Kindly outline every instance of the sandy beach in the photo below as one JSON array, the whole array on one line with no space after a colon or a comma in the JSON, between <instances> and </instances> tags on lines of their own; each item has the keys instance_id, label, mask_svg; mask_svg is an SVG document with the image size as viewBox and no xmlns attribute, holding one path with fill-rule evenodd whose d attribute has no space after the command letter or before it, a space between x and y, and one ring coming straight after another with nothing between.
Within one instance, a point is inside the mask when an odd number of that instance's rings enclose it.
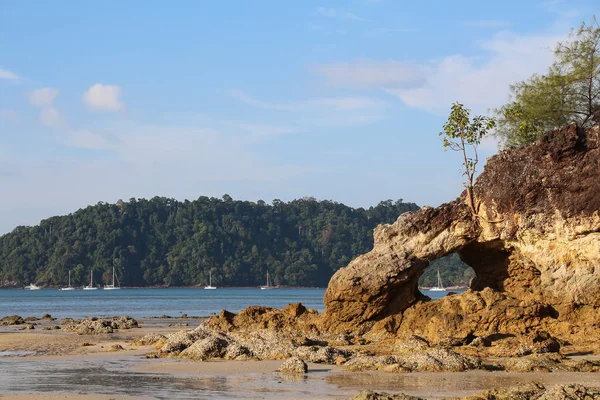
<instances>
[{"instance_id":1,"label":"sandy beach","mask_svg":"<svg viewBox=\"0 0 600 400\"><path fill-rule=\"evenodd\" d=\"M144 358L156 350L151 346L136 346L132 344L133 339L152 332L167 334L184 329L181 324L189 324L190 329L198 325L199 320L150 318L141 320L142 328L116 331L112 334L84 335L52 330L42 330L47 326L53 326L58 321L40 320L33 330L19 331L20 326L0 327L0 397L10 399L88 399L92 400L146 398L201 398L339 399L350 398L363 389L393 393L403 393L430 399L438 399L471 395L490 388L508 386L524 382L539 382L549 386L568 383L578 383L589 386L600 386L600 374L579 372L527 373L492 372L487 371L390 373L382 372L349 372L336 365L308 363L308 374L297 376L277 373L282 360L244 361L217 361L199 362L174 358ZM124 349L114 352L113 345L119 345Z\"/></svg>"}]
</instances>

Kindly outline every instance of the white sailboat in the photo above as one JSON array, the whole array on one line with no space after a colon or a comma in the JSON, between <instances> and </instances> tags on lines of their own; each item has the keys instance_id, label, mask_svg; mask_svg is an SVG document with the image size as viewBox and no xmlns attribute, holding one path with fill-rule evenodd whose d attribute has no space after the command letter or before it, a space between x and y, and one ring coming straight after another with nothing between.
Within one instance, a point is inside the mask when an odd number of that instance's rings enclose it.
<instances>
[{"instance_id":1,"label":"white sailboat","mask_svg":"<svg viewBox=\"0 0 600 400\"><path fill-rule=\"evenodd\" d=\"M89 286L85 286L84 285L83 290L97 290L97 287L94 287L93 284L93 268L92 271L90 273L90 284Z\"/></svg>"},{"instance_id":2,"label":"white sailboat","mask_svg":"<svg viewBox=\"0 0 600 400\"><path fill-rule=\"evenodd\" d=\"M59 289L59 290L64 291L71 291L76 289L72 287L71 286L71 272L69 269L69 280L68 287L64 287Z\"/></svg>"},{"instance_id":3,"label":"white sailboat","mask_svg":"<svg viewBox=\"0 0 600 400\"><path fill-rule=\"evenodd\" d=\"M105 285L103 289L106 290L118 290L122 288L119 286L115 286L115 272L114 265L113 265L112 284L110 285Z\"/></svg>"},{"instance_id":4,"label":"white sailboat","mask_svg":"<svg viewBox=\"0 0 600 400\"><path fill-rule=\"evenodd\" d=\"M269 273L267 270L267 276L266 285L260 287L261 290L265 290L276 289L277 287L271 285L271 282L269 277Z\"/></svg>"},{"instance_id":5,"label":"white sailboat","mask_svg":"<svg viewBox=\"0 0 600 400\"><path fill-rule=\"evenodd\" d=\"M30 290L40 290L41 288L41 287L36 285L32 283L29 284L31 285L25 286L25 289Z\"/></svg>"},{"instance_id":6,"label":"white sailboat","mask_svg":"<svg viewBox=\"0 0 600 400\"><path fill-rule=\"evenodd\" d=\"M209 285L204 287L204 289L211 290L217 289L217 287L216 286L212 286L212 278L211 271L209 271Z\"/></svg>"},{"instance_id":7,"label":"white sailboat","mask_svg":"<svg viewBox=\"0 0 600 400\"><path fill-rule=\"evenodd\" d=\"M439 269L438 268L437 274L438 280L437 285L429 289L429 291L446 291L446 290L443 286L440 275Z\"/></svg>"}]
</instances>

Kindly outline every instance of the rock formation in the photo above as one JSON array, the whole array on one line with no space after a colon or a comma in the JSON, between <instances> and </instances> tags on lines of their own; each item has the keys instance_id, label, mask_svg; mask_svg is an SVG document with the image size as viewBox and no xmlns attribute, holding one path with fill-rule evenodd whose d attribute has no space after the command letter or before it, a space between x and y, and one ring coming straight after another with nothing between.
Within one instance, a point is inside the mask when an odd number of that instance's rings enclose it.
<instances>
[{"instance_id":1,"label":"rock formation","mask_svg":"<svg viewBox=\"0 0 600 400\"><path fill-rule=\"evenodd\" d=\"M477 337L527 334L542 329L556 336L580 342L595 340L600 329L600 130L598 126L584 129L572 124L562 129L548 133L535 143L521 148L505 150L489 159L474 188L475 205L479 213L475 218L466 205L464 192L458 199L437 208L425 207L416 212L403 214L394 224L377 226L374 234L375 244L373 251L357 258L333 276L325 294L325 310L320 327L331 332L355 331L368 332L374 337L387 334L403 337L414 333L434 342L468 343ZM471 290L459 295L452 295L438 301L431 301L418 290L418 280L429 262L451 253L458 253L463 261L474 269L476 276L471 283Z\"/></svg>"},{"instance_id":2,"label":"rock formation","mask_svg":"<svg viewBox=\"0 0 600 400\"><path fill-rule=\"evenodd\" d=\"M284 362L279 368L278 371L284 373L295 373L304 374L308 372L308 368L306 363L298 357L291 357Z\"/></svg>"},{"instance_id":3,"label":"rock formation","mask_svg":"<svg viewBox=\"0 0 600 400\"><path fill-rule=\"evenodd\" d=\"M600 398L600 391L596 388L589 388L578 384L558 385L548 389L543 385L539 383L523 383L511 387L494 389L488 390L473 396L469 396L453 400L587 400L591 400ZM424 400L424 399L403 394L395 394L379 393L365 390L360 392L349 400Z\"/></svg>"}]
</instances>

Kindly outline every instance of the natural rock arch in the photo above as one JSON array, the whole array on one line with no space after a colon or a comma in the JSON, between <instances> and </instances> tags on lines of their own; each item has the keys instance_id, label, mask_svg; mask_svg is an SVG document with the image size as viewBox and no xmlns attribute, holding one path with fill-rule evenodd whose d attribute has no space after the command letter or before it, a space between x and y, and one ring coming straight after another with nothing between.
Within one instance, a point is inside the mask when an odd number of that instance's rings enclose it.
<instances>
[{"instance_id":1,"label":"natural rock arch","mask_svg":"<svg viewBox=\"0 0 600 400\"><path fill-rule=\"evenodd\" d=\"M474 335L501 333L525 333L532 329L542 327L558 335L576 337L585 341L590 332L597 335L600 300L600 128L583 129L572 123L563 129L548 133L536 143L522 148L504 151L490 159L473 189L481 217L474 221L462 196L437 208L425 207L416 212L402 215L394 224L379 226L375 231L375 245L372 251L357 258L333 276L325 294L325 311L321 319L321 326L329 331L358 330L375 334L421 334L432 340L466 340ZM470 291L431 303L417 290L418 279L429 262L457 251L463 260L473 268L477 276L472 282Z\"/></svg>"}]
</instances>

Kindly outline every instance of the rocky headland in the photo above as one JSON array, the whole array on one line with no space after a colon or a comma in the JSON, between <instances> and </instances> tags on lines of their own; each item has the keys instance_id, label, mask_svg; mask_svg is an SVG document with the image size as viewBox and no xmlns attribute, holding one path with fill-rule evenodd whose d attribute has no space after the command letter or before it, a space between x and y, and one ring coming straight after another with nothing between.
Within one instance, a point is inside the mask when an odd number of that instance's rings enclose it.
<instances>
[{"instance_id":1,"label":"rocky headland","mask_svg":"<svg viewBox=\"0 0 600 400\"><path fill-rule=\"evenodd\" d=\"M293 357L307 361L337 364L350 371L374 370L386 372L492 370L523 372L577 371L600 372L600 362L596 359L575 359L570 355L597 353L600 322L600 127L582 128L573 124L547 134L535 143L521 148L505 150L489 159L474 188L475 216L466 203L466 190L455 200L436 208L424 207L419 211L403 214L394 224L376 227L374 250L357 258L333 276L325 294L325 311L321 314L297 304L279 310L263 307L250 307L237 314L225 311L203 322L200 327L156 339L157 356L190 358L196 360L225 359L286 359ZM418 281L429 262L455 252L477 273L468 291L434 301L419 291Z\"/></svg>"}]
</instances>

